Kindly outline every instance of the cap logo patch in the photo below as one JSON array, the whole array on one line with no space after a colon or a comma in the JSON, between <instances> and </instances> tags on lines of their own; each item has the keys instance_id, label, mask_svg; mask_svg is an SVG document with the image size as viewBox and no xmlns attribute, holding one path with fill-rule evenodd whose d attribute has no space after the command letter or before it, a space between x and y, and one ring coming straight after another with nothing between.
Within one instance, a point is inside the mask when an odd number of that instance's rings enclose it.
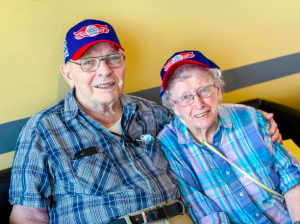
<instances>
[{"instance_id":1,"label":"cap logo patch","mask_svg":"<svg viewBox=\"0 0 300 224\"><path fill-rule=\"evenodd\" d=\"M192 58L196 55L193 54L193 52L188 52L186 53L181 53L177 55L176 55L168 61L168 63L164 66L164 70L166 71L175 63L181 60L188 59L188 58Z\"/></svg>"},{"instance_id":2,"label":"cap logo patch","mask_svg":"<svg viewBox=\"0 0 300 224\"><path fill-rule=\"evenodd\" d=\"M109 33L109 28L108 30L107 25L103 25L95 24L94 25L90 25L82 28L80 30L76 32L74 32L75 38L75 39L79 40L84 38L87 37L93 37L103 33Z\"/></svg>"}]
</instances>

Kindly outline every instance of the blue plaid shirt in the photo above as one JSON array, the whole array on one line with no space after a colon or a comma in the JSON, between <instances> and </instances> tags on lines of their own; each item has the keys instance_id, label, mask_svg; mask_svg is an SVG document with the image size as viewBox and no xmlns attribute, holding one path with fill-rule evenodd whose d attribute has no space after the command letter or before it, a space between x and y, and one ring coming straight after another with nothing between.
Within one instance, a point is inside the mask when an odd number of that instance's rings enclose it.
<instances>
[{"instance_id":1,"label":"blue plaid shirt","mask_svg":"<svg viewBox=\"0 0 300 224\"><path fill-rule=\"evenodd\" d=\"M47 207L51 223L108 223L121 216L165 202L169 202L180 198L180 193L175 180L170 178L168 164L156 140L145 143L137 146L129 142L120 141L99 123L89 117L79 108L72 91L67 94L66 98L32 117L24 127L18 139L12 172L9 200L12 205L18 204L29 207ZM125 127L133 140L140 139L141 135L149 134L155 137L162 128L164 123L169 122L172 117L170 112L154 103L137 97L122 95L120 99L122 104ZM76 159L74 155L87 147L96 147L97 154Z\"/></svg>"},{"instance_id":2,"label":"blue plaid shirt","mask_svg":"<svg viewBox=\"0 0 300 224\"><path fill-rule=\"evenodd\" d=\"M275 223L282 224L291 223L289 215L284 199L268 192L261 188L208 148L196 142L183 124L176 118L161 131L158 136L159 142L170 164L172 172L176 178L180 188L182 197L188 212L195 223ZM212 145L231 161L268 187L282 194L300 181L300 174L297 160L289 156L289 152L278 143L272 144L268 131L269 126L257 111L250 107L224 105L219 107L219 121L218 128L213 138Z\"/></svg>"}]
</instances>

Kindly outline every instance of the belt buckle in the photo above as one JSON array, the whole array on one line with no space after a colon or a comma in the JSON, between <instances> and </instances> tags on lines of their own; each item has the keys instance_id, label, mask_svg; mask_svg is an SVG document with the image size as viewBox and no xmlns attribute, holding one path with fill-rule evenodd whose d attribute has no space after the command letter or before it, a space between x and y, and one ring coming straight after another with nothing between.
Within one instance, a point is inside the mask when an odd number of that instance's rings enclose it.
<instances>
[{"instance_id":1,"label":"belt buckle","mask_svg":"<svg viewBox=\"0 0 300 224\"><path fill-rule=\"evenodd\" d=\"M177 200L176 204L177 203L179 203L182 207L182 211L181 215L184 215L185 213L185 207L181 200Z\"/></svg>"},{"instance_id":2,"label":"belt buckle","mask_svg":"<svg viewBox=\"0 0 300 224\"><path fill-rule=\"evenodd\" d=\"M180 200L176 200L176 202L172 204L174 204L179 203L182 207L182 211L180 215L184 215L185 213L185 209L184 205ZM165 208L168 206L165 205L161 205L161 206L163 209L166 216L166 220L167 219L170 217L167 212Z\"/></svg>"}]
</instances>

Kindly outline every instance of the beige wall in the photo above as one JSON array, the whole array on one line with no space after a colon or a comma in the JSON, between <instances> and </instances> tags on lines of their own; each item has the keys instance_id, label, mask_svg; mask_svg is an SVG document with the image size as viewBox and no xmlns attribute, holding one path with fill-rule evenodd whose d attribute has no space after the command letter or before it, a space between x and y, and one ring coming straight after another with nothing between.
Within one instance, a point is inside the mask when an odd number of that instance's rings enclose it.
<instances>
[{"instance_id":1,"label":"beige wall","mask_svg":"<svg viewBox=\"0 0 300 224\"><path fill-rule=\"evenodd\" d=\"M1 72L0 93L1 109L0 124L30 116L62 98L69 89L60 74L59 68L64 59L62 55L64 37L67 30L76 23L86 18L99 19L106 21L112 24L116 30L127 55L127 67L125 92L131 92L159 86L160 82L159 72L166 59L176 51L188 49L196 49L201 51L225 70L290 54L300 52L300 1L276 1L272 0L258 1L221 1L193 0L187 1L137 0L117 1L81 0L1 0L0 27L1 33L0 52ZM298 87L300 82L300 75L291 76L239 90L226 94L224 98L224 102L236 102L256 96L263 98L272 99L300 109L300 91ZM272 84L272 89L267 85ZM243 94L238 93L243 90Z\"/></svg>"}]
</instances>

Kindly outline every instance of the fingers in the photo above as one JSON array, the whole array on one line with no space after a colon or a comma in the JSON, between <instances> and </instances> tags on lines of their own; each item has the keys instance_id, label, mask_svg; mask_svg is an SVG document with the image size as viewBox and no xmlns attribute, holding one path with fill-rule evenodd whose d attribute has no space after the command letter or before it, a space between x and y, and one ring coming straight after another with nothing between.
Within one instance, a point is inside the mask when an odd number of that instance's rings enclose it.
<instances>
[{"instance_id":1,"label":"fingers","mask_svg":"<svg viewBox=\"0 0 300 224\"><path fill-rule=\"evenodd\" d=\"M282 136L279 131L279 129L276 129L274 133L271 137L271 140L274 144L277 140L278 143L282 145L283 144L282 140Z\"/></svg>"},{"instance_id":2,"label":"fingers","mask_svg":"<svg viewBox=\"0 0 300 224\"><path fill-rule=\"evenodd\" d=\"M272 113L268 113L264 111L258 109L259 113L266 119L268 120L268 121L274 117L274 114Z\"/></svg>"},{"instance_id":3,"label":"fingers","mask_svg":"<svg viewBox=\"0 0 300 224\"><path fill-rule=\"evenodd\" d=\"M268 120L269 126L270 124L269 133L271 137L276 133L276 130L279 134L279 132L277 124L273 118L272 118Z\"/></svg>"},{"instance_id":4,"label":"fingers","mask_svg":"<svg viewBox=\"0 0 300 224\"><path fill-rule=\"evenodd\" d=\"M282 135L279 133L279 138L277 140L278 143L282 145L283 145Z\"/></svg>"},{"instance_id":5,"label":"fingers","mask_svg":"<svg viewBox=\"0 0 300 224\"><path fill-rule=\"evenodd\" d=\"M272 113L268 113L264 111L260 110L258 110L261 115L266 119L267 119L270 126L269 131L269 133L271 137L271 140L274 144L276 141L280 144L283 145L282 136L279 131L277 124L274 119L273 120L274 114Z\"/></svg>"}]
</instances>

